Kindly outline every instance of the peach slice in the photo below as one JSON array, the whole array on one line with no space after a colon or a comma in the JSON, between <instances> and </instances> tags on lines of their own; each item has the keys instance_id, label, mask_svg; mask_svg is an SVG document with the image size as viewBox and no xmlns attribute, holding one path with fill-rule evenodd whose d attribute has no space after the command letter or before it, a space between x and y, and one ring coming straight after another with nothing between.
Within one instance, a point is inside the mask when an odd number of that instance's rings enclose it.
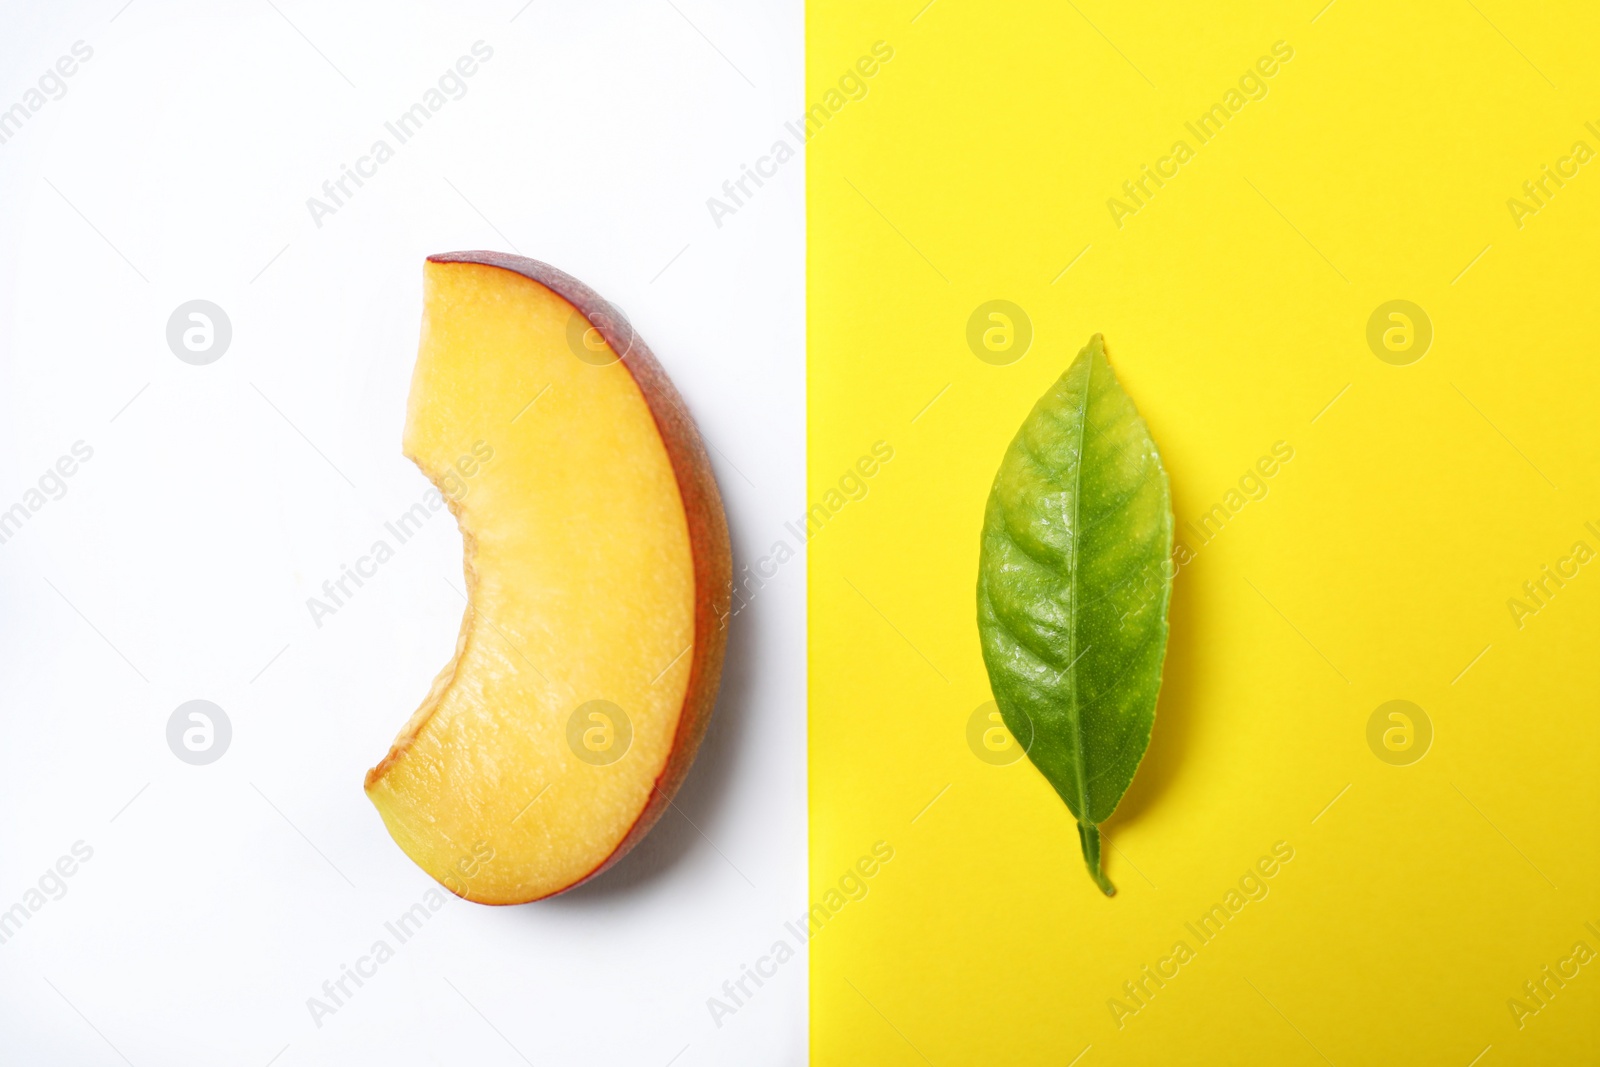
<instances>
[{"instance_id":1,"label":"peach slice","mask_svg":"<svg viewBox=\"0 0 1600 1067\"><path fill-rule=\"evenodd\" d=\"M404 449L446 498L463 532L468 602L455 654L383 760L366 775L366 790L396 842L424 871L465 899L492 904L523 903L559 893L599 874L629 851L661 816L688 771L715 702L724 654L731 581L729 540L721 499L699 434L675 388L626 320L590 288L544 263L489 251L429 256L424 269L425 310L404 435Z\"/></svg>"}]
</instances>

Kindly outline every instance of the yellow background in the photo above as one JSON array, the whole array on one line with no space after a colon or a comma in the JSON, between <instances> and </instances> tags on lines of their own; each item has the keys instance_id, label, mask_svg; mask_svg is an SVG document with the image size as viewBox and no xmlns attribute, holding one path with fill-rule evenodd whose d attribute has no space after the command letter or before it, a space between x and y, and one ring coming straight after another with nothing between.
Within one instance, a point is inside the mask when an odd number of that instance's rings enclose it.
<instances>
[{"instance_id":1,"label":"yellow background","mask_svg":"<svg viewBox=\"0 0 1600 1067\"><path fill-rule=\"evenodd\" d=\"M1581 939L1600 951L1600 864L1597 860L1600 561L1589 564L1519 630L1506 602L1600 523L1596 271L1600 162L1591 162L1519 229L1505 202L1600 124L1599 17L1576 6L1473 2L1231 5L1225 13L1149 5L823 0L808 5L808 104L881 38L896 54L808 144L810 492L815 502L880 438L896 454L810 542L811 894L818 900L879 839L896 853L812 941L812 1057L818 1064L1438 1064L1595 1063L1600 1042L1600 961L1591 962L1519 1030L1506 1004ZM1180 534L1280 439L1295 455L1175 580L1166 671L1151 750L1107 832L1116 899L1102 898L1085 873L1071 817L1030 763L991 767L966 746L967 718L990 695L976 637L974 587L982 505L1002 452L1030 407L1096 330L1154 434L1170 475ZM1014 300L1032 318L1034 342L1020 362L991 367L966 347L967 316L989 299ZM1436 334L1426 357L1408 367L1380 363L1365 341L1373 309L1399 297L1425 308ZM1366 744L1367 718L1389 699L1413 700L1434 724L1432 750L1412 766L1385 765ZM1203 148L1185 129L1280 39L1295 57ZM1280 840L1296 855L1209 945L1184 930ZM1197 155L1119 230L1105 202L1182 137ZM1182 938L1197 956L1119 1030L1106 1003Z\"/></svg>"}]
</instances>

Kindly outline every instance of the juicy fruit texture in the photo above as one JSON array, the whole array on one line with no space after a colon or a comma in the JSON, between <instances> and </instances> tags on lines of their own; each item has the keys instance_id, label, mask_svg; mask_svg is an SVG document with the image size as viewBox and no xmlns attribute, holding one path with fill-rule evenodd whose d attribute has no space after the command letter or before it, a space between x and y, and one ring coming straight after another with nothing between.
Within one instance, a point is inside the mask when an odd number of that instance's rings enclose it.
<instances>
[{"instance_id":1,"label":"juicy fruit texture","mask_svg":"<svg viewBox=\"0 0 1600 1067\"><path fill-rule=\"evenodd\" d=\"M1006 452L988 500L982 535L978 589L979 628L984 658L1001 715L1014 736L1034 738L1027 754L1065 802L1079 824L1080 839L1091 876L1108 896L1116 891L1101 871L1099 824L1108 819L1126 791L1149 743L1167 639L1173 524L1167 478L1148 428L1110 369L1098 333L1030 413Z\"/></svg>"},{"instance_id":2,"label":"juicy fruit texture","mask_svg":"<svg viewBox=\"0 0 1600 1067\"><path fill-rule=\"evenodd\" d=\"M721 502L692 421L650 354L593 291L543 264L491 252L432 257L425 267L425 315L404 436L404 451L443 492L463 532L468 603L455 654L384 760L367 775L366 789L397 843L421 868L459 895L483 903L525 903L569 888L618 859L664 810L693 756L715 697L721 662L730 568Z\"/></svg>"}]
</instances>

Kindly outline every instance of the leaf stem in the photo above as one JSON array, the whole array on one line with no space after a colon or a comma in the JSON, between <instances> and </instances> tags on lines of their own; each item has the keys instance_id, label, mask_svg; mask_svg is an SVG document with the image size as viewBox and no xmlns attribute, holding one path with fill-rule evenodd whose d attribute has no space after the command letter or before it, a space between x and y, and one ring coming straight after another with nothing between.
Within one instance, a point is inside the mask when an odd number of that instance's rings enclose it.
<instances>
[{"instance_id":1,"label":"leaf stem","mask_svg":"<svg viewBox=\"0 0 1600 1067\"><path fill-rule=\"evenodd\" d=\"M1116 895L1117 890L1101 869L1101 837L1097 824L1079 822L1078 829L1083 852L1087 868L1092 878L1106 896L1110 897Z\"/></svg>"}]
</instances>

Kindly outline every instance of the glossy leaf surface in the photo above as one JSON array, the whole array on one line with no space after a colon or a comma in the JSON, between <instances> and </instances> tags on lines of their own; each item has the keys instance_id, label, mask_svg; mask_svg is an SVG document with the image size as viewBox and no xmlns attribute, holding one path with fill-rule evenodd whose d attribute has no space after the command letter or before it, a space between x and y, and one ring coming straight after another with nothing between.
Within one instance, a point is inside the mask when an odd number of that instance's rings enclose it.
<instances>
[{"instance_id":1,"label":"glossy leaf surface","mask_svg":"<svg viewBox=\"0 0 1600 1067\"><path fill-rule=\"evenodd\" d=\"M1116 892L1100 869L1100 824L1112 814L1130 784L1150 741L1167 639L1173 523L1167 478L1148 428L1113 373L1098 334L1033 408L1004 455L988 501L982 533L978 595L979 632L994 697L1013 736L1033 739L1027 754L1065 802L1079 824L1080 839L1090 872L1107 896Z\"/></svg>"}]
</instances>

